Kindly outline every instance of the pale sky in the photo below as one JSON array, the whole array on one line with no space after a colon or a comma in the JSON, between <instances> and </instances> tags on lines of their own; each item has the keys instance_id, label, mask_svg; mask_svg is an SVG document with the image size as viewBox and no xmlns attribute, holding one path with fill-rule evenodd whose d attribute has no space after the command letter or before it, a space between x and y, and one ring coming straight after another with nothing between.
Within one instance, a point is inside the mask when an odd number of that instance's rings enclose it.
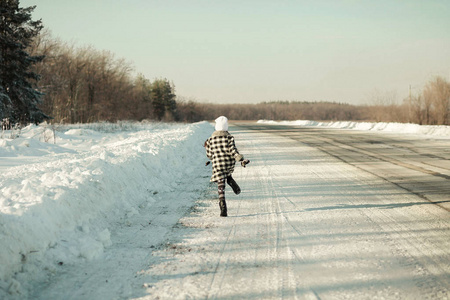
<instances>
[{"instance_id":1,"label":"pale sky","mask_svg":"<svg viewBox=\"0 0 450 300\"><path fill-rule=\"evenodd\" d=\"M91 45L99 50L109 50L119 58L132 62L136 73L141 73L150 80L162 77L174 82L177 95L202 102L219 103L254 103L277 100L302 101L331 101L358 104L369 103L374 94L395 94L399 101L408 96L410 86L413 93L419 93L425 84L435 76L441 76L450 81L450 0L444 0L310 0L285 1L281 0L226 0L218 1L208 0L20 0L21 7L36 6L32 19L41 19L54 36L80 47Z\"/></svg>"}]
</instances>

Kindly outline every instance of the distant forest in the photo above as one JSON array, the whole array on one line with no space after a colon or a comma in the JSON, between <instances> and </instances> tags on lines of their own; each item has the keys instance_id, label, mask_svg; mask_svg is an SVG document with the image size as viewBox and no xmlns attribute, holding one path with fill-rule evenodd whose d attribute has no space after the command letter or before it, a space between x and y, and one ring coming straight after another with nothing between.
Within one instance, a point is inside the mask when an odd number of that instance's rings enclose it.
<instances>
[{"instance_id":1,"label":"distant forest","mask_svg":"<svg viewBox=\"0 0 450 300\"><path fill-rule=\"evenodd\" d=\"M176 96L174 83L164 78L150 80L141 75L135 76L130 62L117 58L109 51L99 51L90 47L75 47L52 37L45 31L35 38L29 49L32 55L46 57L33 66L33 71L41 76L36 86L43 94L42 111L53 118L51 122L64 123L81 123L101 121L136 120L147 120L193 122L203 120L214 120L217 116L224 115L233 120L256 120L260 119L281 120L321 120L330 121L343 120L385 122L395 122L440 125L450 125L450 83L441 77L437 77L428 82L423 91L415 95L410 95L399 104L391 94L374 94L368 105L352 105L343 103L325 102L275 101L256 104L224 104L202 103L190 100L186 100Z\"/></svg>"}]
</instances>

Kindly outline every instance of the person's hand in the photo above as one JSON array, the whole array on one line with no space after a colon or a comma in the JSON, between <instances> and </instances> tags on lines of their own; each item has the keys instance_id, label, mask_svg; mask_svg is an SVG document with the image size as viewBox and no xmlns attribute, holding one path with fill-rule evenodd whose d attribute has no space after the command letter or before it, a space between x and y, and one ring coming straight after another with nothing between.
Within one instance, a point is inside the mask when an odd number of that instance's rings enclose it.
<instances>
[{"instance_id":1,"label":"person's hand","mask_svg":"<svg viewBox=\"0 0 450 300\"><path fill-rule=\"evenodd\" d=\"M251 163L250 162L247 158L246 160L242 160L241 162L241 166L245 168L247 164Z\"/></svg>"}]
</instances>

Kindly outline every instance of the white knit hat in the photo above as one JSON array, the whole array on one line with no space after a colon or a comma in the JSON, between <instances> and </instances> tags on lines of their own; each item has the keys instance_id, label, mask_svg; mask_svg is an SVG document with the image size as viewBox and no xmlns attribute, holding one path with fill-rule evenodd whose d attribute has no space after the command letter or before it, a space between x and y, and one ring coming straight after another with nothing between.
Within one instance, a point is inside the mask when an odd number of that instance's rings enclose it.
<instances>
[{"instance_id":1,"label":"white knit hat","mask_svg":"<svg viewBox=\"0 0 450 300\"><path fill-rule=\"evenodd\" d=\"M215 126L215 130L218 131L228 131L228 119L224 116L220 116L214 121L216 122Z\"/></svg>"}]
</instances>

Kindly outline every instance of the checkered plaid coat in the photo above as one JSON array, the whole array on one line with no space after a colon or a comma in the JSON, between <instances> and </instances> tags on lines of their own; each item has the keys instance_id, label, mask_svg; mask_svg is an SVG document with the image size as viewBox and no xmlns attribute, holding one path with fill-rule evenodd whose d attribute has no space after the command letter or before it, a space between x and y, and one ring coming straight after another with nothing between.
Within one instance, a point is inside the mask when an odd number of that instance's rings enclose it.
<instances>
[{"instance_id":1,"label":"checkered plaid coat","mask_svg":"<svg viewBox=\"0 0 450 300\"><path fill-rule=\"evenodd\" d=\"M213 182L217 182L227 177L232 174L234 170L235 162L243 159L243 157L238 151L235 145L235 141L233 136L227 131L215 131L210 138L207 139L205 143L206 153L207 157L212 161L212 175L210 181Z\"/></svg>"}]
</instances>

